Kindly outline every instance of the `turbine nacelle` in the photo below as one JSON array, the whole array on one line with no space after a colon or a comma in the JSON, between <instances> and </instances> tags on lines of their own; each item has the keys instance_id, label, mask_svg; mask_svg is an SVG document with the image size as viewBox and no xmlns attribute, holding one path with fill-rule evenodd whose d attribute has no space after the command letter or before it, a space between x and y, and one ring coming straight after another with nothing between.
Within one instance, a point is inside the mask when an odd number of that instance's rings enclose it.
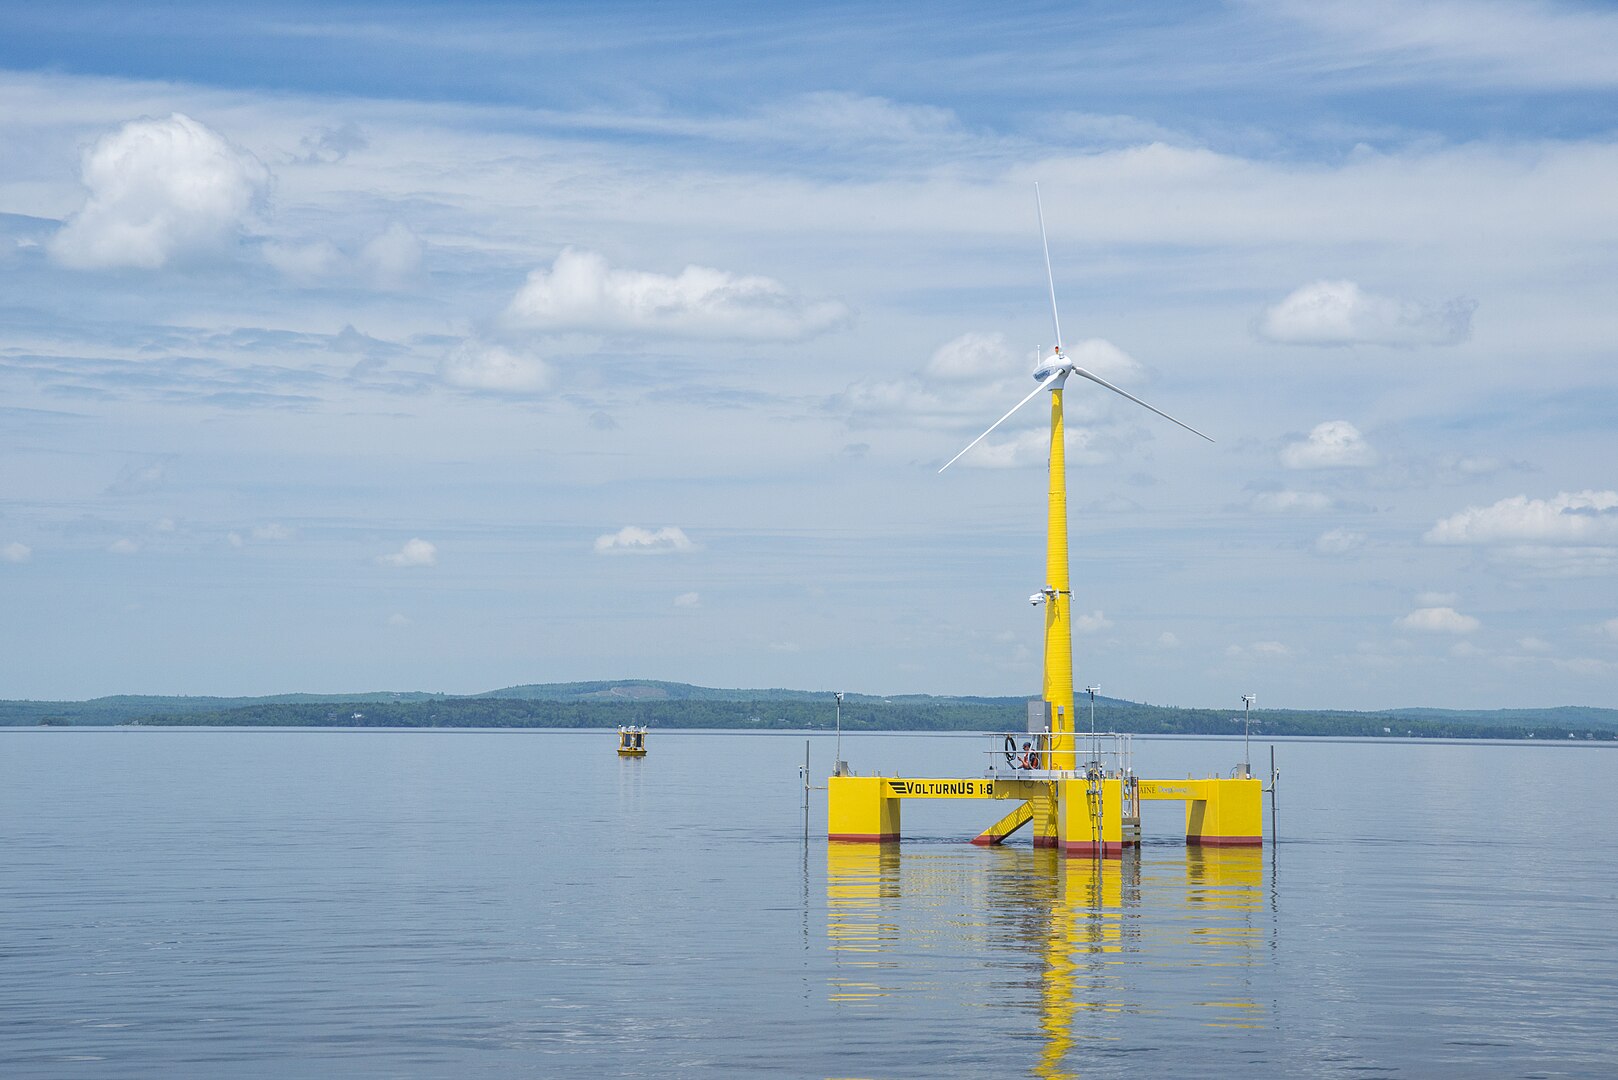
<instances>
[{"instance_id":1,"label":"turbine nacelle","mask_svg":"<svg viewBox=\"0 0 1618 1080\"><path fill-rule=\"evenodd\" d=\"M1063 375L1074 372L1075 368L1058 346L1053 348L1052 354L1033 372L1033 379L1042 382L1054 375ZM1058 380L1051 385L1059 388L1062 380Z\"/></svg>"}]
</instances>

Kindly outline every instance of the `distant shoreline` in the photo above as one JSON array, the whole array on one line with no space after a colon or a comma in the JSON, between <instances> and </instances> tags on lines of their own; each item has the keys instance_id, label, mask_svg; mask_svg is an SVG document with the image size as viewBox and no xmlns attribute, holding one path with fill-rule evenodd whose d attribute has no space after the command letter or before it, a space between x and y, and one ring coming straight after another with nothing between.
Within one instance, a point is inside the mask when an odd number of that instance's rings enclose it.
<instances>
[{"instance_id":1,"label":"distant shoreline","mask_svg":"<svg viewBox=\"0 0 1618 1080\"><path fill-rule=\"evenodd\" d=\"M74 734L143 732L167 734L190 733L314 734L416 734L425 735L488 734L516 735L531 734L570 735L594 738L614 734L615 727L522 727L420 726L412 727L305 725L278 726L130 723L110 725L0 725L0 737L8 733L70 733ZM1618 749L1618 736L1533 738L1425 736L1281 735L1255 733L1250 741L1257 744L1338 743L1348 745L1468 745L1529 748L1542 747L1561 749ZM823 728L653 728L666 736L742 736L773 738L833 738L833 730ZM945 730L868 729L842 732L844 738L880 737L981 738L986 733L972 730ZM1128 733L1145 741L1242 742L1241 734L1160 734Z\"/></svg>"},{"instance_id":2,"label":"distant shoreline","mask_svg":"<svg viewBox=\"0 0 1618 1080\"><path fill-rule=\"evenodd\" d=\"M820 731L833 729L837 712L831 693L778 689L722 689L644 680L539 684L463 696L413 692L324 695L297 694L255 698L120 696L77 702L0 701L0 727L151 727L396 729L611 729L624 724L645 724L667 730L752 731ZM1254 709L1253 738L1459 739L1545 743L1618 741L1618 710L1587 707L1451 711L1421 708L1377 711ZM1025 730L1028 698L881 695L845 694L841 714L842 731L939 733ZM1095 717L1098 728L1148 735L1217 737L1241 734L1241 711L1160 706L1097 697Z\"/></svg>"}]
</instances>

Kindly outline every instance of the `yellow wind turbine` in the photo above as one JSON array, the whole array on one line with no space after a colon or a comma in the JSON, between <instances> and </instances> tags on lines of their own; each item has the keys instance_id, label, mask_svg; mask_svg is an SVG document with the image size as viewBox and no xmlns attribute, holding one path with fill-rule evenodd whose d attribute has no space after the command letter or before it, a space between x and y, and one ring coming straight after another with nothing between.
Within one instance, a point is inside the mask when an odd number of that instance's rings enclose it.
<instances>
[{"instance_id":1,"label":"yellow wind turbine","mask_svg":"<svg viewBox=\"0 0 1618 1080\"><path fill-rule=\"evenodd\" d=\"M1039 190L1035 184L1036 202L1047 270L1056 342L1051 355L1033 374L1039 385L941 468L941 474L1042 391L1051 390L1051 403L1046 570L1046 585L1030 599L1045 606L1044 675L1042 693L1051 721L1047 769L1065 770L1076 769L1071 604L1063 404L1063 392L1067 377L1076 375L1105 388L1213 443L1210 437L1154 407L1069 360L1063 350L1050 255Z\"/></svg>"}]
</instances>

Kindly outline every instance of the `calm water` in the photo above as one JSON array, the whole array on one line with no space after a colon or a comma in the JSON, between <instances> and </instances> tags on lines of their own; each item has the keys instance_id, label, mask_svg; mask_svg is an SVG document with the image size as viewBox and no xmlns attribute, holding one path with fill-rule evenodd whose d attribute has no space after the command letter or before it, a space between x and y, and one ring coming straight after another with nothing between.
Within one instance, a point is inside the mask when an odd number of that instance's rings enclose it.
<instances>
[{"instance_id":1,"label":"calm water","mask_svg":"<svg viewBox=\"0 0 1618 1080\"><path fill-rule=\"evenodd\" d=\"M825 844L824 795L817 792L806 845L798 774L806 737L654 732L648 759L620 762L606 733L117 730L0 732L0 1074L7 1077L646 1076L1618 1076L1618 751L1588 747L1278 741L1280 842L1259 853L1187 851L1177 804L1147 804L1141 856L1101 865L1019 846L989 851L961 843L1005 809L996 803L907 802L900 849ZM858 770L961 776L980 770L980 741L946 736L844 736L844 754ZM1241 758L1239 741L1136 740L1137 769L1161 777L1225 770ZM814 773L829 769L831 738L813 737Z\"/></svg>"}]
</instances>

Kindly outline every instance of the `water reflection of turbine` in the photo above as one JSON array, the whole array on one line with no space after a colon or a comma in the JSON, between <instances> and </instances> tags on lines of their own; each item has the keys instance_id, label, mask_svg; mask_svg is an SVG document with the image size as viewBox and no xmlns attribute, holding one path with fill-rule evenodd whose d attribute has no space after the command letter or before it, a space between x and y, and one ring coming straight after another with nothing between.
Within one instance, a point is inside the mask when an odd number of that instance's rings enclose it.
<instances>
[{"instance_id":1,"label":"water reflection of turbine","mask_svg":"<svg viewBox=\"0 0 1618 1080\"><path fill-rule=\"evenodd\" d=\"M1260 1027L1263 1022L1262 1006L1254 998L1249 972L1259 959L1263 932L1255 925L1254 915L1263 909L1264 899L1262 851L1255 848L1188 848L1186 865L1187 919L1192 925L1191 936L1201 949L1215 953L1199 965L1210 972L1212 996L1196 1004L1217 1011L1215 1016L1204 1021L1210 1027Z\"/></svg>"},{"instance_id":2,"label":"water reflection of turbine","mask_svg":"<svg viewBox=\"0 0 1618 1080\"><path fill-rule=\"evenodd\" d=\"M1149 969L1153 987L1168 978L1190 986L1195 1019L1210 1027L1247 1027L1264 1023L1263 1007L1253 996L1250 973L1264 958L1255 917L1264 904L1263 854L1255 848L1188 848L1183 859L1143 861L1138 849L1118 859L1063 858L1055 851L1002 849L962 897L959 860L940 856L936 868L920 863L906 873L902 899L899 850L881 843L828 845L827 903L829 947L838 954L828 993L833 1004L875 1006L907 982L902 967L921 960L905 953L904 945L939 938L940 925L915 923L951 909L948 900L963 901L982 918L950 921L946 930L956 945L1000 961L986 966L992 977L974 989L984 996L974 1003L1004 1006L1007 988L1025 989L1044 1043L1031 1073L1049 1080L1078 1076L1072 1057L1085 1045L1121 1038L1120 1018L1156 1013L1140 975ZM1184 957L1182 971L1165 971L1165 960Z\"/></svg>"},{"instance_id":3,"label":"water reflection of turbine","mask_svg":"<svg viewBox=\"0 0 1618 1080\"><path fill-rule=\"evenodd\" d=\"M894 961L878 959L878 954L897 940L899 931L888 902L899 896L899 852L891 845L873 844L830 844L827 849L827 931L831 949L842 955L832 976L831 1001L844 1004L873 1004L893 991L877 981L879 969L896 967ZM843 967L858 968L858 978L844 977Z\"/></svg>"}]
</instances>

